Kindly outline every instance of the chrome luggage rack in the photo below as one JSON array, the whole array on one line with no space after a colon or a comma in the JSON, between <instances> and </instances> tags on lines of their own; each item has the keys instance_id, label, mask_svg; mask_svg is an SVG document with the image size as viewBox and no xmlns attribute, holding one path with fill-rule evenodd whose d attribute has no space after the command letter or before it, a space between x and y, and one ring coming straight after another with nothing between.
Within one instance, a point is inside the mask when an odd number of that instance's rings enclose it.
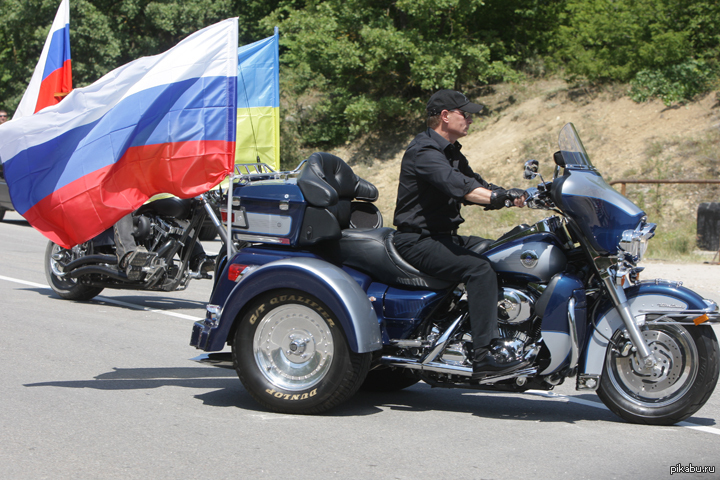
<instances>
[{"instance_id":1,"label":"chrome luggage rack","mask_svg":"<svg viewBox=\"0 0 720 480\"><path fill-rule=\"evenodd\" d=\"M270 166L265 163L258 162L256 163L244 163L235 165L235 182L237 183L244 184L253 181L275 179L286 179L298 173L307 160L303 160L294 170L277 172Z\"/></svg>"}]
</instances>

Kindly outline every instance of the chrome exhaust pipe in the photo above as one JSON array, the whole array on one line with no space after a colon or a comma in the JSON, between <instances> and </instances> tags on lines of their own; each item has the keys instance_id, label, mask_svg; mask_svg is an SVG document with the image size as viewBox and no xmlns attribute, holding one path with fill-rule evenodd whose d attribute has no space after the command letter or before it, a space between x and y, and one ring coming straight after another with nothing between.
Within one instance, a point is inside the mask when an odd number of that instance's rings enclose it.
<instances>
[{"instance_id":1,"label":"chrome exhaust pipe","mask_svg":"<svg viewBox=\"0 0 720 480\"><path fill-rule=\"evenodd\" d=\"M387 366L403 368L422 371L455 375L466 377L471 377L473 373L472 367L467 367L437 362L421 363L417 360L400 357L386 356L381 357L381 363ZM535 375L537 372L537 367L528 367L501 375L487 376L479 380L479 384L491 384L500 381L519 377Z\"/></svg>"}]
</instances>

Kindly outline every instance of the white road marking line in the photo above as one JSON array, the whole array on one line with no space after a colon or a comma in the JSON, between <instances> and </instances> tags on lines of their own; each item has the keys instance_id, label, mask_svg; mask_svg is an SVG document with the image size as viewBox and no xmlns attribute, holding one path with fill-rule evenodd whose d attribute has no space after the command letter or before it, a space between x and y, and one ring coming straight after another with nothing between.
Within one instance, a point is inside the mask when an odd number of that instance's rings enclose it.
<instances>
[{"instance_id":1,"label":"white road marking line","mask_svg":"<svg viewBox=\"0 0 720 480\"><path fill-rule=\"evenodd\" d=\"M605 410L609 410L605 405L601 403L570 396L559 394L552 392L532 390L529 390L524 393L540 396L548 398L554 398L559 400L566 401ZM690 422L684 421L676 424L676 426L687 428L713 434L720 435L720 429L714 427L702 426Z\"/></svg>"},{"instance_id":2,"label":"white road marking line","mask_svg":"<svg viewBox=\"0 0 720 480\"><path fill-rule=\"evenodd\" d=\"M120 306L164 315L174 317L195 321L203 319L201 318L164 310L156 309L118 300L100 295L93 298L92 301L114 304ZM29 286L46 289L51 289L48 285L31 282L4 276L0 276L0 280L3 280Z\"/></svg>"}]
</instances>

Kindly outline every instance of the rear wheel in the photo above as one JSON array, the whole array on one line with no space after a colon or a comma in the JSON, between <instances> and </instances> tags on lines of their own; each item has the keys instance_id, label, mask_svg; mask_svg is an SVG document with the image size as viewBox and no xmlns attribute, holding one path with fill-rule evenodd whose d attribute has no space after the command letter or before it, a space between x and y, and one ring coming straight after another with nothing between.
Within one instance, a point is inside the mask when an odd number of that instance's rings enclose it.
<instances>
[{"instance_id":1,"label":"rear wheel","mask_svg":"<svg viewBox=\"0 0 720 480\"><path fill-rule=\"evenodd\" d=\"M60 264L66 264L82 256L77 249L77 247L67 250L52 242L49 242L46 248L44 261L46 278L52 289L56 293L62 298L70 300L85 301L93 298L103 291L103 287L95 287L79 284L76 279L65 277L59 268Z\"/></svg>"},{"instance_id":2,"label":"rear wheel","mask_svg":"<svg viewBox=\"0 0 720 480\"><path fill-rule=\"evenodd\" d=\"M649 368L641 364L635 353L624 357L610 345L607 350L603 375L597 393L607 407L625 420L635 423L662 425L672 425L685 419L700 409L710 397L718 381L719 365L719 352L717 339L710 326L652 325L642 332L643 338L658 361L657 367ZM616 335L615 340L621 340L620 335Z\"/></svg>"},{"instance_id":3,"label":"rear wheel","mask_svg":"<svg viewBox=\"0 0 720 480\"><path fill-rule=\"evenodd\" d=\"M243 384L256 401L270 410L285 413L308 414L320 413L338 405L352 396L362 384L370 365L371 353L359 354L351 351L336 316L314 296L295 290L279 290L262 296L254 303L240 322L235 334L232 350L234 365Z\"/></svg>"}]
</instances>

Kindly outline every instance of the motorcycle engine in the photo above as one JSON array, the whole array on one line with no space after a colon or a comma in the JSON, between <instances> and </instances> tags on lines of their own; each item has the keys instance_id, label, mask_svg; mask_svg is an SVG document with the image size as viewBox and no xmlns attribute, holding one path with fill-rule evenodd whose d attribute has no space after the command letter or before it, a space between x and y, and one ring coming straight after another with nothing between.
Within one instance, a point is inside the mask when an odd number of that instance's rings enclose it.
<instances>
[{"instance_id":1,"label":"motorcycle engine","mask_svg":"<svg viewBox=\"0 0 720 480\"><path fill-rule=\"evenodd\" d=\"M525 291L509 287L502 287L500 291L501 299L498 303L498 324L500 336L504 339L504 343L495 346L499 354L504 349L508 349L522 351L525 344L535 336L533 324L535 299L531 294ZM467 324L448 344L442 356L442 360L448 363L461 365L467 364L472 348L472 337ZM432 331L435 337L439 336L441 331L437 328Z\"/></svg>"},{"instance_id":2,"label":"motorcycle engine","mask_svg":"<svg viewBox=\"0 0 720 480\"><path fill-rule=\"evenodd\" d=\"M519 325L527 321L531 318L535 301L530 295L520 290L507 287L501 288L502 299L498 303L498 323L501 325Z\"/></svg>"}]
</instances>

